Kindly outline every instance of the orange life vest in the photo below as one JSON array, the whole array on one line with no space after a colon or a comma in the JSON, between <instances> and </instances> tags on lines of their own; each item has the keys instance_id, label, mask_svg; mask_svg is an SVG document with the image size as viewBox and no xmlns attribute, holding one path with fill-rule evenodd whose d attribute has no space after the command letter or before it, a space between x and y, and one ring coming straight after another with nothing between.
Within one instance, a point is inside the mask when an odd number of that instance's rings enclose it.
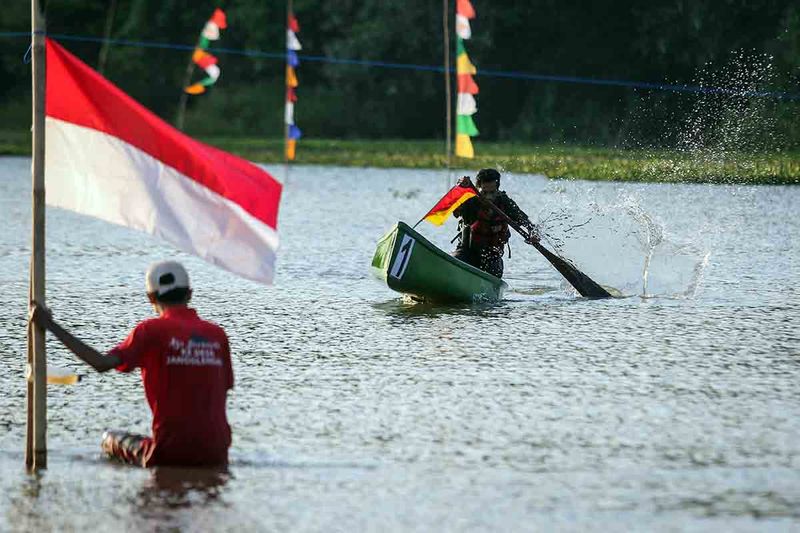
<instances>
[{"instance_id":1,"label":"orange life vest","mask_svg":"<svg viewBox=\"0 0 800 533\"><path fill-rule=\"evenodd\" d=\"M496 248L503 248L510 238L510 233L508 225L506 221L492 209L488 207L481 207L477 214L477 220L471 224L471 243L473 248L483 248L487 247Z\"/></svg>"}]
</instances>

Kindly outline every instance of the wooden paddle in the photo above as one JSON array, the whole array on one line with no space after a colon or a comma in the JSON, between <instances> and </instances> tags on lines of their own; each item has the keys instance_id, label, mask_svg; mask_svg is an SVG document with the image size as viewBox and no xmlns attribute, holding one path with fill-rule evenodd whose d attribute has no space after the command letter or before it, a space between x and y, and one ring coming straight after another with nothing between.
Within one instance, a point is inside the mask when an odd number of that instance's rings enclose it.
<instances>
[{"instance_id":1,"label":"wooden paddle","mask_svg":"<svg viewBox=\"0 0 800 533\"><path fill-rule=\"evenodd\" d=\"M524 238L526 243L531 244L547 259L582 296L590 298L607 298L612 296L609 292L569 262L544 247L528 228L524 228L501 210L493 203L476 190L477 197L496 212L516 231Z\"/></svg>"}]
</instances>

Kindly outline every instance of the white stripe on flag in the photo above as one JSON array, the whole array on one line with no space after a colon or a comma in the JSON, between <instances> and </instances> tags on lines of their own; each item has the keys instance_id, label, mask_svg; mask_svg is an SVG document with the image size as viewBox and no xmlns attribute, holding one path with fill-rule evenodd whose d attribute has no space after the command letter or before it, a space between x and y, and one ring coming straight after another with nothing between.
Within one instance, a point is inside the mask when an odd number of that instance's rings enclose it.
<instances>
[{"instance_id":1,"label":"white stripe on flag","mask_svg":"<svg viewBox=\"0 0 800 533\"><path fill-rule=\"evenodd\" d=\"M477 113L477 106L476 101L473 95L468 93L458 93L457 102L457 115L471 115Z\"/></svg>"},{"instance_id":2,"label":"white stripe on flag","mask_svg":"<svg viewBox=\"0 0 800 533\"><path fill-rule=\"evenodd\" d=\"M456 18L455 26L457 35L463 39L467 40L471 38L471 28L470 23L468 18L457 13Z\"/></svg>"},{"instance_id":3,"label":"white stripe on flag","mask_svg":"<svg viewBox=\"0 0 800 533\"><path fill-rule=\"evenodd\" d=\"M290 125L294 124L294 103L288 100L285 105L285 123Z\"/></svg>"},{"instance_id":4,"label":"white stripe on flag","mask_svg":"<svg viewBox=\"0 0 800 533\"><path fill-rule=\"evenodd\" d=\"M47 148L45 166L47 203L155 235L184 250L243 277L265 283L271 283L279 240L275 230L246 212L237 204L223 197L146 153L111 135L49 117L46 121Z\"/></svg>"},{"instance_id":5,"label":"white stripe on flag","mask_svg":"<svg viewBox=\"0 0 800 533\"><path fill-rule=\"evenodd\" d=\"M220 69L217 64L213 64L206 67L205 71L210 78L215 82L216 82L220 75Z\"/></svg>"},{"instance_id":6,"label":"white stripe on flag","mask_svg":"<svg viewBox=\"0 0 800 533\"><path fill-rule=\"evenodd\" d=\"M290 50L298 51L302 49L302 47L295 33L291 30L287 30L287 48Z\"/></svg>"},{"instance_id":7,"label":"white stripe on flag","mask_svg":"<svg viewBox=\"0 0 800 533\"><path fill-rule=\"evenodd\" d=\"M218 40L220 36L220 30L218 26L214 22L208 21L204 27L202 32L202 36L209 40Z\"/></svg>"}]
</instances>

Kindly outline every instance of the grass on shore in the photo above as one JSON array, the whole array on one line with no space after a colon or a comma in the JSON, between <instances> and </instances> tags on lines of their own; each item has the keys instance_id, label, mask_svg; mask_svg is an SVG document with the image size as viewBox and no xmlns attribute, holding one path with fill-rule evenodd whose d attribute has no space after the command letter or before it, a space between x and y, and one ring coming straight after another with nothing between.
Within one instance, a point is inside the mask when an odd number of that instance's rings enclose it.
<instances>
[{"instance_id":1,"label":"grass on shore","mask_svg":"<svg viewBox=\"0 0 800 533\"><path fill-rule=\"evenodd\" d=\"M496 167L508 172L543 174L551 178L575 178L605 181L690 182L768 184L800 184L800 152L791 152L763 154L705 151L684 152L665 150L630 150L564 145L530 145L476 141L476 158L471 160L454 158L451 164L454 168L476 169L486 167ZM394 168L444 168L447 164L443 141L411 140L303 140L298 142L296 164ZM283 163L283 140L242 137L199 137L202 141L259 163ZM15 131L0 131L0 155L30 155L30 133Z\"/></svg>"}]
</instances>

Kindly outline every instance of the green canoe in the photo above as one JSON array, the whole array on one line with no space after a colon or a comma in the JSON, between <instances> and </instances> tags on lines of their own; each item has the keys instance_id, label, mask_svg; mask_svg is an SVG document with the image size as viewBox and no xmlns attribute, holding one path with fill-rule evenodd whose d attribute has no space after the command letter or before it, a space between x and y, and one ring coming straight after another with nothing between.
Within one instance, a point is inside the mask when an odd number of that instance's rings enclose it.
<instances>
[{"instance_id":1,"label":"green canoe","mask_svg":"<svg viewBox=\"0 0 800 533\"><path fill-rule=\"evenodd\" d=\"M470 302L500 299L507 288L506 282L457 259L439 249L405 223L399 221L379 242L371 264L373 272L393 290L406 294L417 300L437 302Z\"/></svg>"}]
</instances>

